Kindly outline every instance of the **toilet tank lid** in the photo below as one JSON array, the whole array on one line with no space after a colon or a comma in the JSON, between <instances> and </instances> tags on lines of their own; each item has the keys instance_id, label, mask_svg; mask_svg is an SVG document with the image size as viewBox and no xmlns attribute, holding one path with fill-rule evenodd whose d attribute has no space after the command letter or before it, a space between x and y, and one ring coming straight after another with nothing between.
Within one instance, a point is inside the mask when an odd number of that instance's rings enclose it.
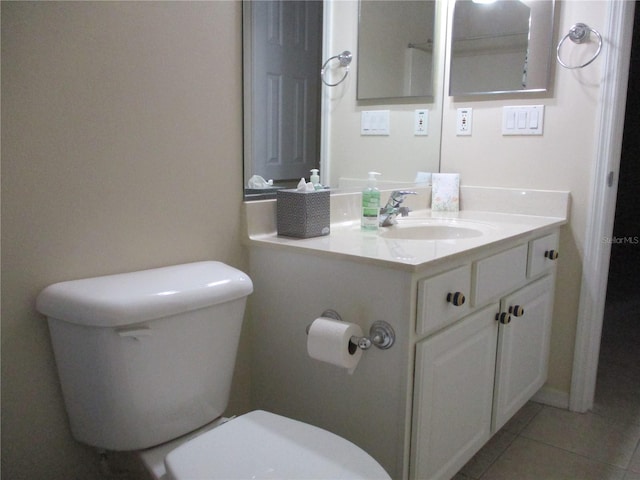
<instances>
[{"instance_id":1,"label":"toilet tank lid","mask_svg":"<svg viewBox=\"0 0 640 480\"><path fill-rule=\"evenodd\" d=\"M97 327L113 327L137 323L187 312L248 296L253 290L252 281L245 273L221 262L205 261L140 271L62 282L48 286L37 296L36 309L47 317L78 324Z\"/></svg>"}]
</instances>

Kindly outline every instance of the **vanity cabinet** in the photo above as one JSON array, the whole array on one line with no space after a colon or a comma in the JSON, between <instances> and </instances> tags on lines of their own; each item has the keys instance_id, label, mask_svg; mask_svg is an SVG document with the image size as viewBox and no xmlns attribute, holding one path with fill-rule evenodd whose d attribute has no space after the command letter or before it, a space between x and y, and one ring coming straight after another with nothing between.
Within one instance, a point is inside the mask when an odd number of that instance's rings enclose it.
<instances>
[{"instance_id":1,"label":"vanity cabinet","mask_svg":"<svg viewBox=\"0 0 640 480\"><path fill-rule=\"evenodd\" d=\"M517 246L418 282L418 297L416 331L420 337L416 345L410 477L416 479L450 479L546 382L547 373L555 278L555 254L549 258L549 251L557 251L557 233ZM445 299L452 298L451 293L469 291L471 306L465 302L456 312L468 313L459 320L453 312L455 307Z\"/></svg>"},{"instance_id":2,"label":"vanity cabinet","mask_svg":"<svg viewBox=\"0 0 640 480\"><path fill-rule=\"evenodd\" d=\"M450 479L542 385L546 379L558 238L556 223L516 233L509 237L449 253L451 246L473 243L441 241L422 245L375 236L363 238L360 231L333 229L331 236L296 241L269 235L253 238L250 244L250 274L255 286L249 303L252 407L281 414L324 428L352 441L376 458L394 480ZM366 335L373 321L384 320L393 327L396 338L393 347L384 351L373 347L364 352L354 372L309 357L306 346L306 327L327 308L338 312L344 321L358 324ZM411 260L431 249L429 260Z\"/></svg>"}]
</instances>

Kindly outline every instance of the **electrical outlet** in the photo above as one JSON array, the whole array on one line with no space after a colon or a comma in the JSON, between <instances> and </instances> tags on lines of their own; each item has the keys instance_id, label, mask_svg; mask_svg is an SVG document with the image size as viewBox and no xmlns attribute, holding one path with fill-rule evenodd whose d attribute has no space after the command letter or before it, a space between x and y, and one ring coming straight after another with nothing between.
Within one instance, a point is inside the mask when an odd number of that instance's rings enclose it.
<instances>
[{"instance_id":1,"label":"electrical outlet","mask_svg":"<svg viewBox=\"0 0 640 480\"><path fill-rule=\"evenodd\" d=\"M424 136L428 135L428 109L417 109L414 113L414 136Z\"/></svg>"},{"instance_id":2,"label":"electrical outlet","mask_svg":"<svg viewBox=\"0 0 640 480\"><path fill-rule=\"evenodd\" d=\"M472 131L472 108L467 107L463 108L457 108L456 135L461 136L470 136Z\"/></svg>"}]
</instances>

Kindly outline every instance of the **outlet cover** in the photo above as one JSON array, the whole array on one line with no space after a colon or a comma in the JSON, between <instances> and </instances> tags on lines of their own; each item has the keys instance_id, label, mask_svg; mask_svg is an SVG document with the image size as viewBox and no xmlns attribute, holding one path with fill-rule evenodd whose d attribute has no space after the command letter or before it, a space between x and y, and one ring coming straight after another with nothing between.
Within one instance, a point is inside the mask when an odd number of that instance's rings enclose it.
<instances>
[{"instance_id":1,"label":"outlet cover","mask_svg":"<svg viewBox=\"0 0 640 480\"><path fill-rule=\"evenodd\" d=\"M428 109L417 109L414 113L414 136L428 136Z\"/></svg>"},{"instance_id":2,"label":"outlet cover","mask_svg":"<svg viewBox=\"0 0 640 480\"><path fill-rule=\"evenodd\" d=\"M467 107L463 108L457 108L456 131L456 135L461 136L470 136L472 131L472 108Z\"/></svg>"}]
</instances>

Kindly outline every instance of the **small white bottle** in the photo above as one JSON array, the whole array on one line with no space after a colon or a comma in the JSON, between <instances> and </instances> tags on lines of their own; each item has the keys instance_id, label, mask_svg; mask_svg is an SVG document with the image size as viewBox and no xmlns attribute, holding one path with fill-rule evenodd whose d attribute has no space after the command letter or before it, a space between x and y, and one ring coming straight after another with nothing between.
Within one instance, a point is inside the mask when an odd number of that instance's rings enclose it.
<instances>
[{"instance_id":1,"label":"small white bottle","mask_svg":"<svg viewBox=\"0 0 640 480\"><path fill-rule=\"evenodd\" d=\"M317 169L311 169L311 172L310 181L313 185L315 190L319 190L323 189L323 187L320 183L319 170Z\"/></svg>"},{"instance_id":2,"label":"small white bottle","mask_svg":"<svg viewBox=\"0 0 640 480\"><path fill-rule=\"evenodd\" d=\"M381 174L377 172L369 172L368 186L363 190L362 195L361 230L370 231L377 231L379 227L380 203L380 192L377 187L377 181L376 176Z\"/></svg>"}]
</instances>

